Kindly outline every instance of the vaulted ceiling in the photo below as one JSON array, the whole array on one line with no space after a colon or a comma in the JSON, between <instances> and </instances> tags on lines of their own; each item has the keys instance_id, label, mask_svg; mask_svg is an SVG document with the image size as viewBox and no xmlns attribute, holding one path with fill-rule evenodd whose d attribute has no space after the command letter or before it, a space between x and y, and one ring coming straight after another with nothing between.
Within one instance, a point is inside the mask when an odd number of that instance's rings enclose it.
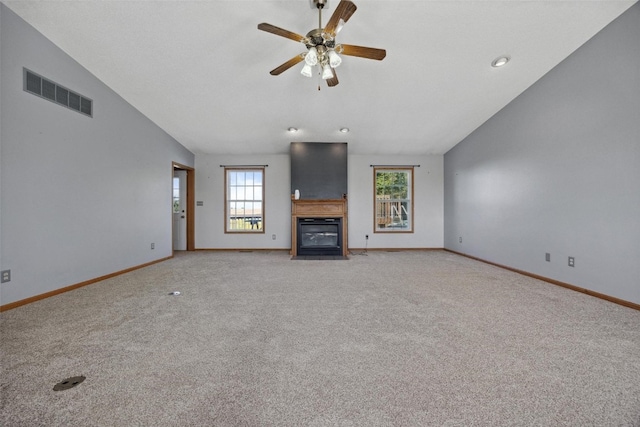
<instances>
[{"instance_id":1,"label":"vaulted ceiling","mask_svg":"<svg viewBox=\"0 0 640 427\"><path fill-rule=\"evenodd\" d=\"M570 1L562 0L502 1L353 0L358 9L336 38L338 42L387 49L386 59L378 61L346 56L337 71L340 84L330 89L319 77L307 78L300 75L302 63L275 77L268 72L307 48L300 43L258 30L257 25L263 21L303 35L318 25L318 14L311 0L140 0L136 1L2 0L4 3L150 119L194 153L287 153L291 141L324 142L348 142L350 154L444 154L632 5L636 0ZM492 68L491 61L506 53L512 60L503 68ZM339 2L329 0L323 14L323 26ZM49 70L33 70L57 79ZM298 127L298 133L287 132L288 127ZM345 126L351 130L347 134L338 131Z\"/></svg>"}]
</instances>

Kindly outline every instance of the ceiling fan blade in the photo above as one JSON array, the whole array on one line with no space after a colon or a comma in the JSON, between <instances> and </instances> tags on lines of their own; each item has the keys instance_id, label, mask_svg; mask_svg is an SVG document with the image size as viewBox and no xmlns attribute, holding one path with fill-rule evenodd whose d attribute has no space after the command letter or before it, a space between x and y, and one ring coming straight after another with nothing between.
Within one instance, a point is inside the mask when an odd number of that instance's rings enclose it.
<instances>
[{"instance_id":1,"label":"ceiling fan blade","mask_svg":"<svg viewBox=\"0 0 640 427\"><path fill-rule=\"evenodd\" d=\"M333 87L339 84L339 83L336 72L334 68L332 68L333 77L330 78L326 80L327 83L329 87Z\"/></svg>"},{"instance_id":2,"label":"ceiling fan blade","mask_svg":"<svg viewBox=\"0 0 640 427\"><path fill-rule=\"evenodd\" d=\"M335 37L337 28L341 19L345 24L357 9L356 5L352 2L348 0L341 0L331 17L324 28L324 32L330 34Z\"/></svg>"},{"instance_id":3,"label":"ceiling fan blade","mask_svg":"<svg viewBox=\"0 0 640 427\"><path fill-rule=\"evenodd\" d=\"M340 44L336 49L337 52L344 55L360 57L370 59L381 60L385 58L386 54L386 50L374 48L352 45L344 44Z\"/></svg>"},{"instance_id":4,"label":"ceiling fan blade","mask_svg":"<svg viewBox=\"0 0 640 427\"><path fill-rule=\"evenodd\" d=\"M307 39L303 36L298 34L275 26L267 23L259 23L257 29L267 32L287 38L295 41L302 42Z\"/></svg>"},{"instance_id":5,"label":"ceiling fan blade","mask_svg":"<svg viewBox=\"0 0 640 427\"><path fill-rule=\"evenodd\" d=\"M303 61L304 59L305 54L301 54L292 58L276 68L271 71L270 70L270 74L275 76L280 74L285 71L297 64Z\"/></svg>"}]
</instances>

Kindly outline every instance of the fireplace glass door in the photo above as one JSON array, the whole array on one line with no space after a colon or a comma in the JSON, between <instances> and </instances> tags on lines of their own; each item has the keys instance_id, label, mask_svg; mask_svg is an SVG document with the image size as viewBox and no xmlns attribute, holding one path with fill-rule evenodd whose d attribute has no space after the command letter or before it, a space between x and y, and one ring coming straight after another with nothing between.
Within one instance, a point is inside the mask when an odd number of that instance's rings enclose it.
<instances>
[{"instance_id":1,"label":"fireplace glass door","mask_svg":"<svg viewBox=\"0 0 640 427\"><path fill-rule=\"evenodd\" d=\"M298 246L297 251L298 255L342 255L341 246L342 242L341 229L341 218L298 218Z\"/></svg>"}]
</instances>

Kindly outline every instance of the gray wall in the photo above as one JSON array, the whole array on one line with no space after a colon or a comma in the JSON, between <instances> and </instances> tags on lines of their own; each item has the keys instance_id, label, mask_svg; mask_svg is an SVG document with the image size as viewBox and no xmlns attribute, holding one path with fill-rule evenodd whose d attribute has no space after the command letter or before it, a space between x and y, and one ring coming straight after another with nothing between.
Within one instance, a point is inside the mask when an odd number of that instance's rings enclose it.
<instances>
[{"instance_id":1,"label":"gray wall","mask_svg":"<svg viewBox=\"0 0 640 427\"><path fill-rule=\"evenodd\" d=\"M260 155L227 155L197 154L196 159L196 200L203 202L202 206L196 207L196 239L195 244L197 249L289 249L291 245L290 234L291 209L290 186L290 160L288 154ZM265 233L225 233L224 168L219 165L269 165L265 168L264 185L265 190L264 213L264 221Z\"/></svg>"},{"instance_id":2,"label":"gray wall","mask_svg":"<svg viewBox=\"0 0 640 427\"><path fill-rule=\"evenodd\" d=\"M194 155L159 128L6 7L0 4L0 44L1 192L1 268L12 270L12 282L0 285L0 301L3 305L172 255L171 227L171 196L172 160L191 167L194 162ZM93 119L23 91L22 72L24 67L92 99L94 103ZM149 249L153 241L155 250Z\"/></svg>"},{"instance_id":3,"label":"gray wall","mask_svg":"<svg viewBox=\"0 0 640 427\"><path fill-rule=\"evenodd\" d=\"M389 248L443 248L443 155L350 155L348 169L349 183L348 221L349 239L349 247L354 248L384 249ZM372 165L421 165L414 168L414 196L413 200L414 216L414 233L374 233L374 178ZM365 235L369 235L369 240L365 240Z\"/></svg>"},{"instance_id":4,"label":"gray wall","mask_svg":"<svg viewBox=\"0 0 640 427\"><path fill-rule=\"evenodd\" d=\"M457 251L636 303L640 303L640 3L637 3L477 130L445 155L445 229L445 248ZM575 268L567 267L567 256L575 256ZM545 262L545 252L551 253L551 262Z\"/></svg>"}]
</instances>

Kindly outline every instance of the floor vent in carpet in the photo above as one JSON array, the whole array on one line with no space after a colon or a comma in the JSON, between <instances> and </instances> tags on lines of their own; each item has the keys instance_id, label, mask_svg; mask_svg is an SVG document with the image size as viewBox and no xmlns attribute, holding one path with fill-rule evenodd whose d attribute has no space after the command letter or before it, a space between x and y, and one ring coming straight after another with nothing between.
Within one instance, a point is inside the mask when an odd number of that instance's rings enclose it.
<instances>
[{"instance_id":1,"label":"floor vent in carpet","mask_svg":"<svg viewBox=\"0 0 640 427\"><path fill-rule=\"evenodd\" d=\"M83 382L86 378L87 377L81 376L75 376L77 377L72 377L64 380L55 385L53 389L55 391L60 391L69 389L74 387Z\"/></svg>"}]
</instances>

